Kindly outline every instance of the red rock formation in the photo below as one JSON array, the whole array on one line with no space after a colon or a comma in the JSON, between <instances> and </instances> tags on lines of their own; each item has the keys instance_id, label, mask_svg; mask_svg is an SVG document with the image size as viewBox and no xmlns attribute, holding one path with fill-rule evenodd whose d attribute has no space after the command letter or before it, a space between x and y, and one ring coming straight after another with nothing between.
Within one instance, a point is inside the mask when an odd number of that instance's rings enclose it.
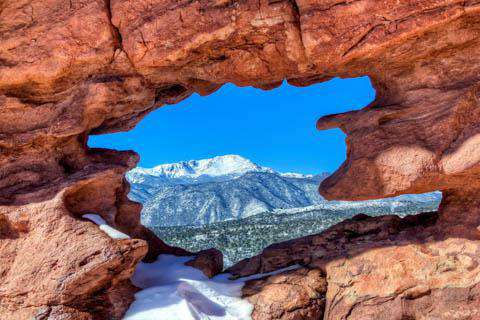
<instances>
[{"instance_id":1,"label":"red rock formation","mask_svg":"<svg viewBox=\"0 0 480 320\"><path fill-rule=\"evenodd\" d=\"M478 217L475 225L461 237L452 237L447 227L437 213L428 213L402 218L395 216L371 217L360 215L332 227L321 234L285 242L268 247L261 255L245 260L228 270L238 276L242 276L279 269L295 263L301 264L312 270L322 270L327 284L325 314L324 319L356 319L360 320L387 319L477 319L480 314L480 287L479 283L480 267L480 242L476 228L479 224ZM270 305L268 301L275 298L276 293L263 290L263 300L251 300L257 310L262 310ZM283 319L281 314L273 317L256 312L253 319ZM287 306L291 299L285 299L283 306ZM312 316L303 319L319 319ZM244 295L249 296L248 290Z\"/></svg>"},{"instance_id":2,"label":"red rock formation","mask_svg":"<svg viewBox=\"0 0 480 320\"><path fill-rule=\"evenodd\" d=\"M446 263L453 251L475 256L477 211L476 204L480 155L478 145L480 50L480 1L472 0L237 0L140 0L136 1L118 0L67 1L53 0L2 0L0 4L0 271L0 319L28 319L32 317L118 318L128 303L128 299L118 305L114 298L103 298L129 289L126 280L147 249L141 240L111 240L91 223L80 218L83 213L98 213L111 225L132 236L149 241L149 260L160 252L185 253L168 247L138 223L140 206L126 199L128 188L123 176L137 162L135 153L90 149L86 144L89 135L130 129L147 113L165 104L175 103L195 92L209 94L227 82L269 89L286 80L295 85L307 85L334 77L370 76L377 93L376 101L362 110L323 118L317 123L320 129L339 127L347 133L348 159L337 172L321 185L322 194L331 199L363 199L436 190L449 192L441 212L444 229L437 227L435 232L452 236L430 241L433 260L422 257L417 243L405 237L401 246L396 242L364 257L359 255L345 260L345 266L355 267L362 258L386 273L400 256L409 268L396 273L362 277L363 289L335 289L334 275L339 283L352 277L347 269L326 268L328 286L326 317L354 317L372 299L401 294L393 289L407 276L411 285L425 282L433 294L427 295L436 309L448 291L472 289L478 282L473 272L465 281L458 276L477 267L467 267L469 258L458 257L460 267L454 276L437 277L434 273L413 276L424 263ZM451 305L464 306L469 301L478 302L472 292L472 299L454 298ZM379 287L378 282L383 276L396 284ZM91 311L95 304L103 311Z\"/></svg>"},{"instance_id":3,"label":"red rock formation","mask_svg":"<svg viewBox=\"0 0 480 320\"><path fill-rule=\"evenodd\" d=\"M217 275L223 271L223 254L219 250L215 249L207 249L196 253L196 256L191 260L184 264L198 269L202 271L207 277L211 278L216 275Z\"/></svg>"},{"instance_id":4,"label":"red rock formation","mask_svg":"<svg viewBox=\"0 0 480 320\"><path fill-rule=\"evenodd\" d=\"M321 319L323 315L325 307L325 303L326 283L325 278L319 270L310 270L306 268L302 268L296 270L288 271L278 275L273 275L263 279L248 281L243 288L243 294L254 307L252 315L252 319L264 319L268 320L279 319L285 320L304 319Z\"/></svg>"}]
</instances>

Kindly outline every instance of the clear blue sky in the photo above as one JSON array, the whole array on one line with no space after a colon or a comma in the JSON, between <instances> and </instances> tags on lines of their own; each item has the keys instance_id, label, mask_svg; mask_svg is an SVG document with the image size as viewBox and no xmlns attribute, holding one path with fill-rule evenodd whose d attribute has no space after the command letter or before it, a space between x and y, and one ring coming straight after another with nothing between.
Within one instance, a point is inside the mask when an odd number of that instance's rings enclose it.
<instances>
[{"instance_id":1,"label":"clear blue sky","mask_svg":"<svg viewBox=\"0 0 480 320\"><path fill-rule=\"evenodd\" d=\"M122 150L134 150L141 155L140 166L147 167L186 160L207 158L227 154L239 154L261 165L271 167L282 172L316 173L335 170L345 159L345 137L339 129L317 132L315 125L318 118L324 115L359 109L371 102L374 98L375 94L367 77L351 79L334 79L328 82L303 88L294 87L286 84L269 92L253 88L240 88L229 84L207 97L194 95L176 105L165 106L147 116L132 131L91 137L89 142L89 146L111 148Z\"/></svg>"}]
</instances>

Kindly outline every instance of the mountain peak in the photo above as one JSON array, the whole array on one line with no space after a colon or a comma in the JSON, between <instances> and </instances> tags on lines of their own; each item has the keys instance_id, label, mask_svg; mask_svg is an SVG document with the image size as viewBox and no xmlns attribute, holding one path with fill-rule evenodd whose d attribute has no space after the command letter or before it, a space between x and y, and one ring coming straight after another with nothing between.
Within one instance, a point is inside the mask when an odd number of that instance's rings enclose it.
<instances>
[{"instance_id":1,"label":"mountain peak","mask_svg":"<svg viewBox=\"0 0 480 320\"><path fill-rule=\"evenodd\" d=\"M249 172L274 172L272 169L259 166L251 161L239 155L230 154L230 155L217 156L209 159L194 160L184 161L176 163L166 164L159 165L150 169L138 167L129 172L129 178L135 180L139 179L146 175L166 180L175 180L179 182L202 182L220 179L228 179L237 177Z\"/></svg>"},{"instance_id":2,"label":"mountain peak","mask_svg":"<svg viewBox=\"0 0 480 320\"><path fill-rule=\"evenodd\" d=\"M183 184L200 183L224 181L237 178L247 173L271 173L289 179L314 179L320 181L329 174L312 175L295 173L279 173L270 168L257 165L250 160L239 155L229 154L206 159L183 161L177 163L163 164L150 168L137 167L127 173L128 180L134 183L167 184Z\"/></svg>"},{"instance_id":3,"label":"mountain peak","mask_svg":"<svg viewBox=\"0 0 480 320\"><path fill-rule=\"evenodd\" d=\"M247 159L238 155L225 155L223 156L218 156L208 159L184 161L172 164L165 164L157 166L151 169L153 174L165 174L169 176L200 176L204 175L213 176L219 176L235 174L243 174L252 171L265 171L266 169L259 166Z\"/></svg>"},{"instance_id":4,"label":"mountain peak","mask_svg":"<svg viewBox=\"0 0 480 320\"><path fill-rule=\"evenodd\" d=\"M261 167L257 165L251 161L239 155L230 154L230 155L217 156L209 159L195 160L189 161L190 164L197 165L197 168L200 170L216 172L226 174L229 172L248 171L254 171L261 170Z\"/></svg>"}]
</instances>

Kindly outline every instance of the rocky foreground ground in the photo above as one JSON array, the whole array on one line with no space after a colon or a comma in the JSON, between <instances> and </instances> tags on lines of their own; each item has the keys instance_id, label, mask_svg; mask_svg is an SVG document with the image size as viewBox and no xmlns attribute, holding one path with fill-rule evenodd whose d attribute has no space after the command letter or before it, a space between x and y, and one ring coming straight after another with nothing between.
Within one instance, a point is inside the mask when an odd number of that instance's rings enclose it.
<instances>
[{"instance_id":1,"label":"rocky foreground ground","mask_svg":"<svg viewBox=\"0 0 480 320\"><path fill-rule=\"evenodd\" d=\"M254 306L253 319L342 319L479 319L480 307L478 300L480 296L478 257L480 243L477 238L478 230L472 228L465 233L473 232L474 236L451 236L448 224L439 213L434 212L400 218L395 216L371 217L360 215L339 224L320 234L273 245L267 248L259 255L241 262L228 270L237 277L266 272L294 264L303 266L299 269L246 283L242 293Z\"/></svg>"},{"instance_id":2,"label":"rocky foreground ground","mask_svg":"<svg viewBox=\"0 0 480 320\"><path fill-rule=\"evenodd\" d=\"M0 319L120 319L130 304L136 288L129 281L135 265L143 258L150 262L160 253L189 254L183 250L169 247L139 224L140 206L128 200L125 173L138 161L136 153L88 148L88 135L128 130L152 110L184 99L195 92L205 96L226 83L272 89L285 80L294 85L304 86L336 77L369 76L376 90L376 101L358 111L324 117L318 121L318 129L341 128L347 135L347 161L319 186L321 194L328 199L358 200L441 190L444 195L438 214L403 220L389 218L361 219L338 226L356 225L351 231L334 231L272 247L260 255L231 269L238 274L274 269L295 260L306 267L245 288L245 292L255 304L254 318L318 319L322 311L325 319L479 319L479 205L480 31L480 1L474 0L232 0L131 0L2 0L0 6ZM94 224L80 217L86 213L95 213L133 239L115 240L108 237ZM296 291L303 297L301 304L290 298Z\"/></svg>"}]
</instances>

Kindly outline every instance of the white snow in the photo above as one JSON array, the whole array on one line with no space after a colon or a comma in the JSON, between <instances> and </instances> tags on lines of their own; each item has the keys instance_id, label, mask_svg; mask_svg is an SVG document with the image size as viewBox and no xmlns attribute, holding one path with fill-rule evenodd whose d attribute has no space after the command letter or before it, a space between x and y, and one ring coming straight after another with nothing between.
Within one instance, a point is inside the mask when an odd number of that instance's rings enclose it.
<instances>
[{"instance_id":1,"label":"white snow","mask_svg":"<svg viewBox=\"0 0 480 320\"><path fill-rule=\"evenodd\" d=\"M281 176L289 178L294 178L301 179L312 178L315 176L312 174L304 174L289 172L285 172L287 173L280 173Z\"/></svg>"},{"instance_id":2,"label":"white snow","mask_svg":"<svg viewBox=\"0 0 480 320\"><path fill-rule=\"evenodd\" d=\"M284 173L280 173L270 168L257 165L250 160L238 155L231 154L205 159L184 161L176 163L164 164L149 168L136 167L130 171L127 175L130 181L134 183L141 183L147 181L152 178L156 178L164 183L189 183L230 180L249 172L260 172L275 173L283 177L300 179L313 178L314 174L304 174L288 172Z\"/></svg>"},{"instance_id":3,"label":"white snow","mask_svg":"<svg viewBox=\"0 0 480 320\"><path fill-rule=\"evenodd\" d=\"M264 277L295 269L300 266L296 265L268 273L254 275L230 281L231 274L222 274L210 279L199 270L184 264L192 257L179 257L171 255L159 255L154 263L139 263L131 279L132 283L139 288L144 289L135 294L135 300L127 311L123 320L250 320L253 307L247 300L242 299L242 289L246 281ZM96 214L86 214L82 216L95 223L112 238L119 239L129 238L127 235L109 226L103 218Z\"/></svg>"},{"instance_id":4,"label":"white snow","mask_svg":"<svg viewBox=\"0 0 480 320\"><path fill-rule=\"evenodd\" d=\"M143 289L135 295L135 300L126 313L124 320L244 320L251 319L251 314L253 307L248 301L241 299L241 291L245 281L254 279L298 268L298 266L293 266L266 274L261 274L235 280L229 280L230 274L224 274L208 279L200 270L184 265L192 257L178 257L170 255L160 255L154 263L140 263L131 279L133 284Z\"/></svg>"},{"instance_id":5,"label":"white snow","mask_svg":"<svg viewBox=\"0 0 480 320\"><path fill-rule=\"evenodd\" d=\"M169 164L163 164L150 169L138 167L133 169L128 173L128 177L131 182L140 183L144 181L148 176L156 178L168 183L190 183L228 180L242 175L248 172L274 172L272 169L259 166L249 160L238 155L225 155L207 159L186 161Z\"/></svg>"},{"instance_id":6,"label":"white snow","mask_svg":"<svg viewBox=\"0 0 480 320\"><path fill-rule=\"evenodd\" d=\"M130 238L129 236L109 226L103 218L96 214L84 214L82 217L87 219L93 222L98 225L101 230L108 234L111 238L116 239L126 239Z\"/></svg>"},{"instance_id":7,"label":"white snow","mask_svg":"<svg viewBox=\"0 0 480 320\"><path fill-rule=\"evenodd\" d=\"M315 204L323 201L318 192L318 183L316 177L291 173L283 174L276 172L269 168L262 167L238 155L226 155L209 159L188 161L165 165L161 165L151 169L136 168L127 173L127 177L131 184L130 199L144 204L141 219L142 224L149 226L197 225L222 221L244 218L276 208L285 208L298 207Z\"/></svg>"}]
</instances>

